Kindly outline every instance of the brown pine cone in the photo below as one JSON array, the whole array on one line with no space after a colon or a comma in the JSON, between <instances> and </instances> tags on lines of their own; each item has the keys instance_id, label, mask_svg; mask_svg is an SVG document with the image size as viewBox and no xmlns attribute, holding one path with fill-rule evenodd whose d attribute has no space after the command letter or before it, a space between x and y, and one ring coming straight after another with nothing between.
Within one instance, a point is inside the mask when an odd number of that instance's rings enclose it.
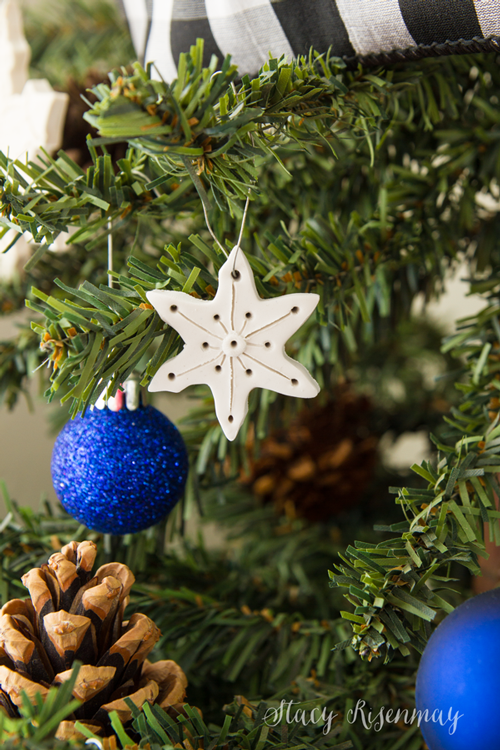
<instances>
[{"instance_id":1,"label":"brown pine cone","mask_svg":"<svg viewBox=\"0 0 500 750\"><path fill-rule=\"evenodd\" d=\"M372 477L376 463L379 438L370 428L371 403L366 396L357 394L347 383L338 387L331 400L324 405L313 409L304 408L295 421L286 428L274 433L262 442L259 458L253 463L249 476L243 479L256 495L267 502L273 502L278 513L284 513L289 517L302 517L314 522L326 520L340 511L355 505L360 499Z\"/></svg>"},{"instance_id":2,"label":"brown pine cone","mask_svg":"<svg viewBox=\"0 0 500 750\"><path fill-rule=\"evenodd\" d=\"M150 663L146 658L160 638L161 632L145 614L133 614L129 621L123 621L124 611L129 601L129 593L135 579L128 567L119 563L111 563L101 566L93 577L91 572L96 556L96 546L91 540L78 543L73 541L51 556L46 564L31 570L21 578L32 598L11 600L0 609L0 710L10 716L17 716L23 689L33 701L37 692L45 696L51 686L61 684L70 677L74 660L83 662L72 694L83 703L66 722L61 722L56 736L62 740L75 736L74 721L80 720L96 733L105 735L110 733L108 713L115 710L125 725L133 715L123 699L127 696L139 707L147 701L177 713L182 706L187 680L181 668L171 660Z\"/></svg>"},{"instance_id":3,"label":"brown pine cone","mask_svg":"<svg viewBox=\"0 0 500 750\"><path fill-rule=\"evenodd\" d=\"M62 90L69 95L68 107L64 127L62 149L80 166L85 169L93 165L86 139L88 135L95 137L96 133L94 128L82 117L88 109L88 105L81 96L91 102L97 101L95 95L89 90L102 83L109 84L109 79L97 70L89 69L85 76L85 80L80 83L71 77L67 79ZM126 155L126 144L121 142L110 144L106 147L108 152L111 156L114 164Z\"/></svg>"}]
</instances>

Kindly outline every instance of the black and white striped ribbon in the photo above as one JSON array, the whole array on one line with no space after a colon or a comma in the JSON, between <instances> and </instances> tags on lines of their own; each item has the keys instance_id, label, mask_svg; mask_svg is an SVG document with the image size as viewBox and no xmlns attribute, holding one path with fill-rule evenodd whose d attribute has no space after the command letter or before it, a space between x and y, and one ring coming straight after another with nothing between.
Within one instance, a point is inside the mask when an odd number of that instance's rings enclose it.
<instances>
[{"instance_id":1,"label":"black and white striped ribbon","mask_svg":"<svg viewBox=\"0 0 500 750\"><path fill-rule=\"evenodd\" d=\"M159 72L168 81L176 76L175 62L181 52L188 50L198 36L205 39L205 63L214 52L221 61L228 52L241 72L255 73L271 53L275 56L285 55L289 58L309 52L310 46L321 52L331 47L334 55L347 58L397 50L410 50L415 48L500 36L500 0L118 0L124 8L138 57L146 62L154 61Z\"/></svg>"}]
</instances>

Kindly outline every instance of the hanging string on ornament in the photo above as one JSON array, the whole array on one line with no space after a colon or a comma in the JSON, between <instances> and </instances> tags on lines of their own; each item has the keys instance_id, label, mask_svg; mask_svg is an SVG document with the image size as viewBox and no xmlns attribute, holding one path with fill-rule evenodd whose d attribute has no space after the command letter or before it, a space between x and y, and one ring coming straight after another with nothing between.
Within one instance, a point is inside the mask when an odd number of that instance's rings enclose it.
<instances>
[{"instance_id":1,"label":"hanging string on ornament","mask_svg":"<svg viewBox=\"0 0 500 750\"><path fill-rule=\"evenodd\" d=\"M245 225L248 208L250 199L250 190L249 192L246 201L244 209L240 231L236 247L240 249L243 236L244 227ZM237 252L234 259L232 274L233 278L237 279L236 270L236 262ZM253 144L253 138L252 140L252 146ZM226 258L228 255L226 252Z\"/></svg>"},{"instance_id":2,"label":"hanging string on ornament","mask_svg":"<svg viewBox=\"0 0 500 750\"><path fill-rule=\"evenodd\" d=\"M104 533L106 548L110 547L110 536L134 533L158 523L175 505L183 493L188 471L188 455L182 436L166 416L153 407L143 405L138 376L132 374L113 397L103 391L94 408L67 423L56 440L52 454L51 469L55 492L63 507L80 522L89 528ZM108 285L112 287L113 255L112 223L108 220Z\"/></svg>"},{"instance_id":3,"label":"hanging string on ornament","mask_svg":"<svg viewBox=\"0 0 500 750\"><path fill-rule=\"evenodd\" d=\"M163 320L180 334L185 344L181 353L161 366L149 385L149 391L167 391L178 393L190 385L208 384L214 397L216 415L224 433L230 441L235 439L248 411L248 395L255 388L266 388L288 396L311 398L317 395L320 389L318 384L303 366L289 357L285 351L285 343L311 315L319 302L319 295L310 293L297 293L265 300L259 296L251 267L240 246L244 224L243 220L238 243L228 255L218 240L216 241L228 258L219 271L218 290L213 300L209 301L196 299L183 292L156 290L147 293L148 299ZM205 212L209 231L213 234Z\"/></svg>"},{"instance_id":4,"label":"hanging string on ornament","mask_svg":"<svg viewBox=\"0 0 500 750\"><path fill-rule=\"evenodd\" d=\"M113 228L112 219L108 218L107 226L108 228L108 236L107 240L108 246L108 285L111 289L113 286L113 279L112 274L113 270L113 237L112 232Z\"/></svg>"},{"instance_id":5,"label":"hanging string on ornament","mask_svg":"<svg viewBox=\"0 0 500 750\"><path fill-rule=\"evenodd\" d=\"M205 220L208 230L211 235L213 239L219 247L227 259L229 254L226 249L220 242L213 231L210 224L205 204L202 200L202 206ZM247 200L248 203L248 197Z\"/></svg>"}]
</instances>

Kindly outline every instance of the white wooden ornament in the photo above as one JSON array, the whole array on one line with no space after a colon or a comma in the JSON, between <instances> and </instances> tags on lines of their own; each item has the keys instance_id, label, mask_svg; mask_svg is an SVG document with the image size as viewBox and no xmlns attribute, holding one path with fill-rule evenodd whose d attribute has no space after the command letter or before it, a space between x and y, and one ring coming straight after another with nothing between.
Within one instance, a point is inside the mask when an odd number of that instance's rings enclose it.
<instances>
[{"instance_id":1,"label":"white wooden ornament","mask_svg":"<svg viewBox=\"0 0 500 750\"><path fill-rule=\"evenodd\" d=\"M24 35L21 10L19 0L0 0L0 62L2 73L0 80L0 150L12 159L33 160L41 153L41 145L50 153L57 151L61 145L68 100L68 94L54 91L46 79L28 80L29 47ZM33 245L28 242L29 233L20 238L12 249L3 254L6 249L15 237L15 230L10 230L0 241L0 279L9 281L22 267L33 251Z\"/></svg>"},{"instance_id":2,"label":"white wooden ornament","mask_svg":"<svg viewBox=\"0 0 500 750\"><path fill-rule=\"evenodd\" d=\"M156 290L147 293L147 297L162 319L178 332L185 342L182 352L161 366L149 386L149 391L168 391L177 393L194 384L208 384L213 393L216 415L227 438L234 441L248 411L248 396L253 388L265 388L289 396L311 398L317 395L320 389L318 384L304 367L285 354L285 342L310 316L318 304L319 294L297 293L265 300L258 295L250 264L239 247L235 247L220 270L218 291L212 301L199 300L183 292Z\"/></svg>"},{"instance_id":3,"label":"white wooden ornament","mask_svg":"<svg viewBox=\"0 0 500 750\"><path fill-rule=\"evenodd\" d=\"M21 93L28 77L28 69L31 53L29 46L24 36L21 11L18 3L13 0L5 0L0 5L0 63L2 74L0 85L3 97Z\"/></svg>"}]
</instances>

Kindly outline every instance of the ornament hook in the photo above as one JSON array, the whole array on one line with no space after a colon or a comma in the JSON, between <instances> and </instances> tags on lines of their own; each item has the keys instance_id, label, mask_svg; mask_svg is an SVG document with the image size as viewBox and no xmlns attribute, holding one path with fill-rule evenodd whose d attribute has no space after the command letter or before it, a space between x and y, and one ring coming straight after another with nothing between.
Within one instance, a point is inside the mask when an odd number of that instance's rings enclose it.
<instances>
[{"instance_id":1,"label":"ornament hook","mask_svg":"<svg viewBox=\"0 0 500 750\"><path fill-rule=\"evenodd\" d=\"M113 227L111 218L108 218L107 226L108 230L108 287L113 289L113 279L112 275L113 269L113 244L112 229Z\"/></svg>"},{"instance_id":2,"label":"ornament hook","mask_svg":"<svg viewBox=\"0 0 500 750\"><path fill-rule=\"evenodd\" d=\"M205 206L202 201L202 206L207 227L212 237L216 243L228 259L229 255L228 253L216 236L211 227L208 217L207 211Z\"/></svg>"}]
</instances>

